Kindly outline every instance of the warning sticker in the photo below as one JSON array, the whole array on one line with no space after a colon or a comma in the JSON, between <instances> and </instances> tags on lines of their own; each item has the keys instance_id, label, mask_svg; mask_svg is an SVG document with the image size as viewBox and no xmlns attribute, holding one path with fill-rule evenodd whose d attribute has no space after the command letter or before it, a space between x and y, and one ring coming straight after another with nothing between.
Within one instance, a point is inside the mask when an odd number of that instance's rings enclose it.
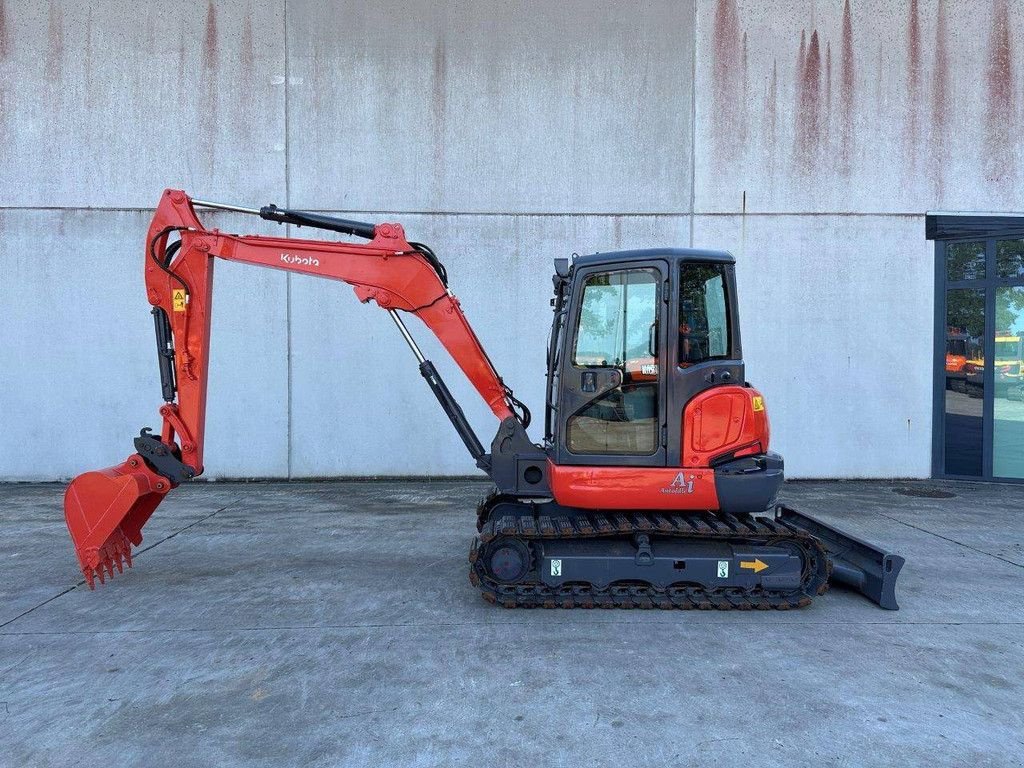
<instances>
[{"instance_id":1,"label":"warning sticker","mask_svg":"<svg viewBox=\"0 0 1024 768\"><path fill-rule=\"evenodd\" d=\"M551 559L551 576L560 576L562 568L560 559Z\"/></svg>"},{"instance_id":2,"label":"warning sticker","mask_svg":"<svg viewBox=\"0 0 1024 768\"><path fill-rule=\"evenodd\" d=\"M729 572L729 561L725 560L726 561L720 560L718 563L717 574L718 578L728 578Z\"/></svg>"},{"instance_id":3,"label":"warning sticker","mask_svg":"<svg viewBox=\"0 0 1024 768\"><path fill-rule=\"evenodd\" d=\"M754 396L752 399L752 403L753 411L757 412L764 411L764 406L763 397L759 396Z\"/></svg>"},{"instance_id":4,"label":"warning sticker","mask_svg":"<svg viewBox=\"0 0 1024 768\"><path fill-rule=\"evenodd\" d=\"M185 311L186 307L186 291L183 289L174 289L172 292L173 311L178 312Z\"/></svg>"}]
</instances>

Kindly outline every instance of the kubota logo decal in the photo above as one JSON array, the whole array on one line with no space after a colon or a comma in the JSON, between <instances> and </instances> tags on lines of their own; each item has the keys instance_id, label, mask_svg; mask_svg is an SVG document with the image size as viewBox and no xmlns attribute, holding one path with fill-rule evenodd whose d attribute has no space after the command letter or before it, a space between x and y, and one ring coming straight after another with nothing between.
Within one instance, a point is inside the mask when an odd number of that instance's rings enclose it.
<instances>
[{"instance_id":1,"label":"kubota logo decal","mask_svg":"<svg viewBox=\"0 0 1024 768\"><path fill-rule=\"evenodd\" d=\"M320 263L318 259L314 258L295 255L286 253L282 253L280 256L281 261L287 264L292 265L320 267Z\"/></svg>"},{"instance_id":2,"label":"kubota logo decal","mask_svg":"<svg viewBox=\"0 0 1024 768\"><path fill-rule=\"evenodd\" d=\"M686 476L684 472L679 472L672 481L669 486L661 489L661 493L672 494L689 494L693 493L693 482L696 476L692 475Z\"/></svg>"}]
</instances>

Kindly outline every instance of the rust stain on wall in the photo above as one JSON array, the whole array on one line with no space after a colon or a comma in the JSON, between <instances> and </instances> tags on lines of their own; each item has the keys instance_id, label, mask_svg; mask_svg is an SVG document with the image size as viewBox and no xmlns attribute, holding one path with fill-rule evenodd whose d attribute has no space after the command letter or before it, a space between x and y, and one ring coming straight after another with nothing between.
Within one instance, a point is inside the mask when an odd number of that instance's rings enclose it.
<instances>
[{"instance_id":1,"label":"rust stain on wall","mask_svg":"<svg viewBox=\"0 0 1024 768\"><path fill-rule=\"evenodd\" d=\"M241 88L247 91L251 91L257 87L257 81L255 67L255 51L253 21L253 8L251 2L247 2L241 21L241 29L238 36L238 53L239 71L236 76ZM251 136L255 134L257 125L251 118L248 102L244 99L233 99L228 103L232 104L231 117L235 132L243 136Z\"/></svg>"},{"instance_id":2,"label":"rust stain on wall","mask_svg":"<svg viewBox=\"0 0 1024 768\"><path fill-rule=\"evenodd\" d=\"M216 12L212 0L208 4L206 16L205 29L203 40L202 55L202 61L204 69L214 69L217 64L218 44L217 19Z\"/></svg>"},{"instance_id":3,"label":"rust stain on wall","mask_svg":"<svg viewBox=\"0 0 1024 768\"><path fill-rule=\"evenodd\" d=\"M184 37L180 37L178 43L177 81L179 85L179 92L184 93L186 62L186 46Z\"/></svg>"},{"instance_id":4,"label":"rust stain on wall","mask_svg":"<svg viewBox=\"0 0 1024 768\"><path fill-rule=\"evenodd\" d=\"M201 54L202 68L200 79L202 90L202 97L198 108L199 116L198 123L199 137L208 167L212 170L217 160L216 147L218 99L216 70L218 63L218 28L217 15L212 0L209 1L207 8Z\"/></svg>"},{"instance_id":5,"label":"rust stain on wall","mask_svg":"<svg viewBox=\"0 0 1024 768\"><path fill-rule=\"evenodd\" d=\"M768 84L765 98L764 115L764 128L765 142L767 149L768 173L770 179L774 177L775 169L775 159L777 140L777 115L778 93L778 70L777 59L773 59L771 75Z\"/></svg>"},{"instance_id":6,"label":"rust stain on wall","mask_svg":"<svg viewBox=\"0 0 1024 768\"><path fill-rule=\"evenodd\" d=\"M7 27L7 13L5 0L0 0L0 60L6 59L10 51L10 39Z\"/></svg>"},{"instance_id":7,"label":"rust stain on wall","mask_svg":"<svg viewBox=\"0 0 1024 768\"><path fill-rule=\"evenodd\" d=\"M447 70L446 47L444 40L440 40L434 45L433 60L433 72L432 105L433 114L436 121L443 123L445 119L447 97L446 90L446 80Z\"/></svg>"},{"instance_id":8,"label":"rust stain on wall","mask_svg":"<svg viewBox=\"0 0 1024 768\"><path fill-rule=\"evenodd\" d=\"M994 0L988 50L989 54L986 77L985 151L984 160L985 177L989 181L1006 184L1016 178L1016 153L1012 150L1017 129L1015 122L1016 114L1008 4L1007 0Z\"/></svg>"},{"instance_id":9,"label":"rust stain on wall","mask_svg":"<svg viewBox=\"0 0 1024 768\"><path fill-rule=\"evenodd\" d=\"M883 75L885 68L884 61L883 44L879 43L875 60L875 117L880 121L885 119L885 109L887 100L885 96L883 82Z\"/></svg>"},{"instance_id":10,"label":"rust stain on wall","mask_svg":"<svg viewBox=\"0 0 1024 768\"><path fill-rule=\"evenodd\" d=\"M241 75L248 80L251 80L254 74L255 51L253 29L253 12L252 5L248 4L243 21L240 44L241 50L241 58L243 70Z\"/></svg>"},{"instance_id":11,"label":"rust stain on wall","mask_svg":"<svg viewBox=\"0 0 1024 768\"><path fill-rule=\"evenodd\" d=\"M157 20L154 14L150 13L145 15L145 23L144 27L145 33L144 41L145 49L149 51L153 51L156 44L156 32L155 28Z\"/></svg>"},{"instance_id":12,"label":"rust stain on wall","mask_svg":"<svg viewBox=\"0 0 1024 768\"><path fill-rule=\"evenodd\" d=\"M811 35L802 69L802 78L798 84L799 96L796 131L795 162L797 170L804 174L809 174L817 165L820 145L821 121L820 107L821 93L821 54L818 31L814 30Z\"/></svg>"},{"instance_id":13,"label":"rust stain on wall","mask_svg":"<svg viewBox=\"0 0 1024 768\"><path fill-rule=\"evenodd\" d=\"M823 108L824 112L822 126L823 124L823 140L826 145L829 143L831 137L832 115L832 58L830 41L826 41L825 58L824 95Z\"/></svg>"},{"instance_id":14,"label":"rust stain on wall","mask_svg":"<svg viewBox=\"0 0 1024 768\"><path fill-rule=\"evenodd\" d=\"M741 146L745 147L749 139L748 122L749 84L747 33L744 29L742 36L741 48L742 66L739 100L740 112L738 119L739 124L737 128Z\"/></svg>"},{"instance_id":15,"label":"rust stain on wall","mask_svg":"<svg viewBox=\"0 0 1024 768\"><path fill-rule=\"evenodd\" d=\"M1024 121L1024 98L1019 45L1014 25L1020 0L978 0L968 13L988 34L962 30L950 14L961 10L952 0L897 0L856 5L852 0L827 0L799 3L810 10L810 23L797 21L787 38L797 50L791 88L788 54L782 55L783 84L778 83L778 57L760 55L764 48L776 45L773 28L754 27L770 38L749 37L735 0L715 0L713 78L715 151L723 162L747 159L770 173L776 162L788 163L797 185L808 190L807 179L828 177L864 174L863 183L903 183L895 193L912 198L929 185L936 202L943 200L944 178L951 160L967 164L973 173L981 172L999 199L1012 200L1023 169L1020 128ZM972 131L981 135L953 157L953 135L969 140ZM749 121L755 142L736 149L728 137L745 137ZM883 16L859 22L855 33L854 10ZM957 72L962 70L963 92L957 92ZM757 5L757 0L744 0L742 7ZM763 104L760 118L753 113L758 104ZM756 84L763 71L764 85ZM961 70L952 69L963 58ZM831 42L836 41L835 62Z\"/></svg>"},{"instance_id":16,"label":"rust stain on wall","mask_svg":"<svg viewBox=\"0 0 1024 768\"><path fill-rule=\"evenodd\" d=\"M799 136L799 127L801 119L800 113L801 109L801 85L803 81L807 48L806 34L806 30L801 30L794 79L793 101L791 105L792 109L792 113L794 136ZM798 152L798 143L795 139L793 146L794 152Z\"/></svg>"},{"instance_id":17,"label":"rust stain on wall","mask_svg":"<svg viewBox=\"0 0 1024 768\"><path fill-rule=\"evenodd\" d=\"M9 32L7 28L7 13L5 0L0 0L0 62L2 62L10 55L11 47ZM0 141L5 140L7 132L7 78L0 77Z\"/></svg>"},{"instance_id":18,"label":"rust stain on wall","mask_svg":"<svg viewBox=\"0 0 1024 768\"><path fill-rule=\"evenodd\" d=\"M448 66L445 41L443 37L435 43L433 54L432 98L431 103L433 122L433 161L434 191L435 195L439 195L443 192L442 185L444 174L445 148L446 144L447 98L447 84Z\"/></svg>"},{"instance_id":19,"label":"rust stain on wall","mask_svg":"<svg viewBox=\"0 0 1024 768\"><path fill-rule=\"evenodd\" d=\"M88 11L85 32L84 78L87 91L91 89L92 83L93 47L93 37L94 25L93 20L92 7L90 6Z\"/></svg>"},{"instance_id":20,"label":"rust stain on wall","mask_svg":"<svg viewBox=\"0 0 1024 768\"><path fill-rule=\"evenodd\" d=\"M855 72L852 11L849 0L845 0L842 21L838 108L840 127L839 172L846 176L850 175L852 158L854 149L853 114L855 95Z\"/></svg>"},{"instance_id":21,"label":"rust stain on wall","mask_svg":"<svg viewBox=\"0 0 1024 768\"><path fill-rule=\"evenodd\" d=\"M62 72L62 61L64 40L62 15L59 6L51 0L48 13L48 43L46 57L45 72L47 80L51 82L60 79Z\"/></svg>"},{"instance_id":22,"label":"rust stain on wall","mask_svg":"<svg viewBox=\"0 0 1024 768\"><path fill-rule=\"evenodd\" d=\"M714 159L722 165L735 158L739 135L737 122L740 79L738 68L742 55L742 45L736 0L717 0L714 14L712 78L713 122L719 128L714 135Z\"/></svg>"},{"instance_id":23,"label":"rust stain on wall","mask_svg":"<svg viewBox=\"0 0 1024 768\"><path fill-rule=\"evenodd\" d=\"M907 89L907 120L905 136L905 153L912 171L916 160L916 154L920 136L920 102L922 67L921 35L918 8L918 0L910 0L907 34L908 54Z\"/></svg>"},{"instance_id":24,"label":"rust stain on wall","mask_svg":"<svg viewBox=\"0 0 1024 768\"><path fill-rule=\"evenodd\" d=\"M798 52L796 74L796 82L799 83L802 81L804 73L804 68L806 56L806 30L801 30L800 42Z\"/></svg>"},{"instance_id":25,"label":"rust stain on wall","mask_svg":"<svg viewBox=\"0 0 1024 768\"><path fill-rule=\"evenodd\" d=\"M934 50L934 69L932 81L931 104L931 127L929 175L937 202L943 198L943 169L948 158L949 124L948 118L949 70L949 55L946 24L946 12L945 3L939 2L936 17L936 30Z\"/></svg>"}]
</instances>

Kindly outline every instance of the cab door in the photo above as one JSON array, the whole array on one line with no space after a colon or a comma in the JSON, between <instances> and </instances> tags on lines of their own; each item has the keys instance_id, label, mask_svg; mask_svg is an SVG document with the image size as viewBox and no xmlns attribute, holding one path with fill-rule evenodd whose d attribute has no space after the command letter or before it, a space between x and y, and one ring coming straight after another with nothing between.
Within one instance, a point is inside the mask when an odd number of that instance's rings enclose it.
<instances>
[{"instance_id":1,"label":"cab door","mask_svg":"<svg viewBox=\"0 0 1024 768\"><path fill-rule=\"evenodd\" d=\"M665 358L666 312L669 300L668 265L664 260L653 260L584 268L576 275L565 336L565 347L561 356L556 421L558 428L556 463L569 465L665 467L666 409Z\"/></svg>"}]
</instances>

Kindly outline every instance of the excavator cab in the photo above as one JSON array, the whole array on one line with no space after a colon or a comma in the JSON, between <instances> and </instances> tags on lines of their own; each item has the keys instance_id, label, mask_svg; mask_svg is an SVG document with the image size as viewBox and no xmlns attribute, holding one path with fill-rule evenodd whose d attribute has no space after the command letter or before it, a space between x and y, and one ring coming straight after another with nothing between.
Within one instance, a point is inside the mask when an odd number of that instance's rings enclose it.
<instances>
[{"instance_id":1,"label":"excavator cab","mask_svg":"<svg viewBox=\"0 0 1024 768\"><path fill-rule=\"evenodd\" d=\"M600 468L602 505L612 493L620 504L669 509L726 509L733 513L761 512L771 507L783 478L781 457L768 451L769 425L762 395L745 382L739 325L734 258L726 252L691 249L654 249L594 254L577 258L573 264L556 264L553 325L549 345L545 446L555 498L572 496L575 504L586 503L576 491L586 473ZM634 484L645 475L649 486L638 491Z\"/></svg>"},{"instance_id":2,"label":"excavator cab","mask_svg":"<svg viewBox=\"0 0 1024 768\"><path fill-rule=\"evenodd\" d=\"M617 252L581 257L574 263L571 281L568 274L556 288L556 308L548 383L549 402L546 438L558 464L633 466L682 466L682 415L686 405L695 395L718 384L744 381L737 312L733 257L721 252L676 249Z\"/></svg>"}]
</instances>

